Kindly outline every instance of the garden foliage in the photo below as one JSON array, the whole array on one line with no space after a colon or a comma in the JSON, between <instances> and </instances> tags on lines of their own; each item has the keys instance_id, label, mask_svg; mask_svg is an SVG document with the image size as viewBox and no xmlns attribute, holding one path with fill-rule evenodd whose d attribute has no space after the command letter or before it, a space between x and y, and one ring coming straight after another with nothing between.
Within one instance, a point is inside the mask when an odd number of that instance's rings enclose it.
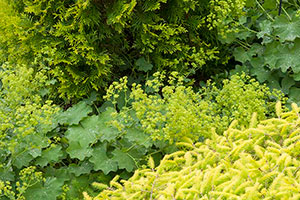
<instances>
[{"instance_id":1,"label":"garden foliage","mask_svg":"<svg viewBox=\"0 0 300 200\"><path fill-rule=\"evenodd\" d=\"M14 66L3 64L0 73L1 84L0 97L0 198L5 200L5 196L11 199L22 199L25 191L33 186L35 186L43 180L41 172L35 172L36 166L31 166L34 160L48 152L45 156L51 161L57 159L61 156L60 148L56 147L50 139L45 135L54 128L53 123L53 117L59 110L58 106L53 105L51 101L43 99L40 94L47 79L42 71L34 73L34 69L19 65ZM52 177L44 181L46 183L55 183L56 178ZM48 190L55 190L52 186ZM58 154L53 156L54 152Z\"/></svg>"},{"instance_id":2,"label":"garden foliage","mask_svg":"<svg viewBox=\"0 0 300 200\"><path fill-rule=\"evenodd\" d=\"M139 84L132 84L132 88L128 88L126 77L121 79L120 83L114 82L109 88L105 97L111 100L113 104L117 105L119 101L124 103L119 115L122 120L130 121L133 111L135 119L145 132L151 135L151 139L167 140L171 143L184 137L188 137L197 140L201 137L210 137L210 131L211 127L216 127L217 131L220 135L234 119L238 119L240 127L248 127L248 123L253 112L257 112L258 121L274 114L274 105L277 99L283 99L281 92L275 90L271 93L269 88L264 85L260 85L258 82L243 73L241 76L235 75L230 78L223 81L223 86L219 88L209 81L206 86L196 92L191 86L185 86L183 77L178 75L176 71L167 76L165 73L155 73L153 79L147 81L144 88ZM124 124L118 123L119 128Z\"/></svg>"},{"instance_id":3,"label":"garden foliage","mask_svg":"<svg viewBox=\"0 0 300 200\"><path fill-rule=\"evenodd\" d=\"M33 70L27 72L25 67L18 66L21 72L7 66L2 73L2 103L6 103L1 106L1 122L7 122L2 126L1 135L1 194L3 198L14 199L22 198L29 199L35 197L47 199L81 198L81 192L89 186L92 182L101 180L103 182L110 180L114 175L118 174L125 178L146 164L148 159L151 155L157 164L165 153L171 153L178 149L171 143L187 139L200 140L211 137L210 129L215 126L219 134L235 118L239 119L240 127L249 127L248 122L252 113L256 111L258 120L266 119L266 115L272 116L274 112L273 106L277 98L281 99L280 93L271 93L266 86L261 85L256 81L245 75L234 76L229 80L224 80L223 88L218 88L210 83L200 91L196 92L189 86L184 86L184 78L176 72L172 73L167 80L165 73L156 73L153 79L148 80L144 90L141 85L133 84L132 88L128 88L126 78L122 78L120 83L114 82L107 92L106 98L112 100L101 107L97 107L94 103L96 97L92 96L65 110L60 110L49 102L43 102L38 85L45 82L46 77L38 73L33 77ZM16 110L10 115L6 115L7 109ZM15 89L17 83L19 88L23 87L21 91ZM89 187L88 192L93 193L93 189Z\"/></svg>"},{"instance_id":4,"label":"garden foliage","mask_svg":"<svg viewBox=\"0 0 300 200\"><path fill-rule=\"evenodd\" d=\"M241 66L237 66L236 71L248 71L251 75L256 77L261 83L266 83L271 88L276 88L281 90L290 97L290 101L300 102L299 90L300 72L299 58L300 50L300 6L299 1L283 1L281 16L278 15L278 5L279 1L273 0L269 0L265 1L248 1L245 7L246 15L240 18L239 33L229 34L227 38L227 42L231 43L235 42L239 47L235 48L233 54L236 60L243 64Z\"/></svg>"},{"instance_id":5,"label":"garden foliage","mask_svg":"<svg viewBox=\"0 0 300 200\"><path fill-rule=\"evenodd\" d=\"M184 73L190 73L201 68L210 61L227 62L228 58L224 45L219 44L217 37L226 33L235 31L237 20L243 13L242 9L246 0L206 0L202 2L195 0L143 0L139 1L133 0L119 0L115 1L101 0L84 0L74 1L44 0L36 1L14 0L1 0L0 41L2 60L8 61L13 64L18 63L27 64L37 69L46 69L53 79L52 83L56 89L50 92L54 93L58 91L61 97L80 97L89 95L92 90L102 89L112 80L119 77L120 70L137 78L137 71L139 76L143 76L143 72L162 70L177 71Z\"/></svg>"},{"instance_id":6,"label":"garden foliage","mask_svg":"<svg viewBox=\"0 0 300 200\"><path fill-rule=\"evenodd\" d=\"M138 127L128 127L125 132L106 123L115 119L111 115L113 108L102 109L98 114L93 114L95 95L81 102L64 111L48 100L44 100L42 96L47 79L43 72L36 72L31 68L23 66L13 66L4 64L1 69L0 77L1 81L0 100L0 199L44 199L48 200L63 199L82 199L81 193L91 182L99 180L106 181L111 180L109 172L121 174L125 177L146 162L147 155L152 155L159 160L163 154L173 152L172 147L165 142L154 142Z\"/></svg>"},{"instance_id":7,"label":"garden foliage","mask_svg":"<svg viewBox=\"0 0 300 200\"><path fill-rule=\"evenodd\" d=\"M289 112L282 112L280 101L276 106L276 110L278 117L265 120L257 123L256 112L249 122L251 124L249 129L243 130L236 128L237 121L233 122L223 135L217 135L212 128L212 138L207 140L203 143L181 142L177 144L183 150L165 156L158 167L154 167L153 160L149 159L149 167L146 169L138 169L129 180L122 180L118 182L118 176L111 181L109 185L94 183L94 187L101 189L106 189L94 198L89 197L85 192L85 200L112 199L110 200L126 199L207 199L299 199L300 178L299 163L300 144L299 123L299 107L293 103L293 110Z\"/></svg>"},{"instance_id":8,"label":"garden foliage","mask_svg":"<svg viewBox=\"0 0 300 200\"><path fill-rule=\"evenodd\" d=\"M287 99L284 94L290 96L289 101L300 102L299 83L300 15L298 1L284 1L281 17L277 14L276 0L113 0L34 0L0 0L0 200L40 199L51 200L81 199L99 194L95 199L117 199L144 198L148 199L231 198L251 199L256 198L300 198L293 193L299 189L299 183L293 176L299 179L299 160L298 107L292 103L293 111L289 112L278 101L286 103ZM228 72L237 61L239 65L232 71L238 73L226 79ZM212 74L215 82L207 81ZM105 189L100 195L98 189ZM122 185L116 181L122 179ZM257 81L249 76L256 76Z\"/></svg>"}]
</instances>

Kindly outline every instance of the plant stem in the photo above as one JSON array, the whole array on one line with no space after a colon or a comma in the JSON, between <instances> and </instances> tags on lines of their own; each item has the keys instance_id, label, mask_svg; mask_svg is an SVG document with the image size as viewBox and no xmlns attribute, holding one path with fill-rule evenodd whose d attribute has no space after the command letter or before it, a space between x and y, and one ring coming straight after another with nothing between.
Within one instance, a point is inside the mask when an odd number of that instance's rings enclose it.
<instances>
[{"instance_id":1,"label":"plant stem","mask_svg":"<svg viewBox=\"0 0 300 200\"><path fill-rule=\"evenodd\" d=\"M266 11L263 7L258 1L259 0L256 0L256 2L259 6L266 14L271 21L275 21L274 20Z\"/></svg>"},{"instance_id":2,"label":"plant stem","mask_svg":"<svg viewBox=\"0 0 300 200\"><path fill-rule=\"evenodd\" d=\"M285 14L286 14L289 19L289 21L293 21L292 20L290 16L284 8L282 5L281 8ZM278 5L280 5L280 2L277 0Z\"/></svg>"}]
</instances>

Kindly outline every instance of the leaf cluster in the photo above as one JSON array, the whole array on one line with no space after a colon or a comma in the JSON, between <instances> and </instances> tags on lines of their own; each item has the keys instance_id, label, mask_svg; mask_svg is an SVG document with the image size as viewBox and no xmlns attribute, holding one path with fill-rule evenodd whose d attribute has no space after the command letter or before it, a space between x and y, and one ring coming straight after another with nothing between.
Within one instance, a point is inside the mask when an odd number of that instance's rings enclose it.
<instances>
[{"instance_id":1,"label":"leaf cluster","mask_svg":"<svg viewBox=\"0 0 300 200\"><path fill-rule=\"evenodd\" d=\"M282 12L280 16L278 16L278 5L279 1L271 0L265 1L248 1L246 8L246 16L241 18L240 19L239 31L233 34L229 34L226 42L230 43L235 42L237 45L233 53L236 61L240 62L243 66L237 65L235 71L246 71L257 78L262 83L266 83L271 89L275 88L280 90L290 97L290 102L299 102L299 86L300 62L299 58L300 40L300 22L299 11L300 5L298 1L283 1L282 8Z\"/></svg>"},{"instance_id":2,"label":"leaf cluster","mask_svg":"<svg viewBox=\"0 0 300 200\"><path fill-rule=\"evenodd\" d=\"M53 160L57 160L60 154L54 155L51 151L53 144L45 134L50 131L56 126L53 120L54 115L59 111L58 107L48 100L44 100L41 93L47 79L44 75L43 71L35 72L34 69L19 65L14 66L12 65L2 64L0 74L1 85L0 94L0 186L0 199L23 199L32 197L33 191L39 189L36 193L37 196L45 197L42 191L45 190L49 200L53 199L60 194L56 191L59 190L61 185L57 182L55 177L48 177L44 181L42 173L38 171L37 167L33 166L34 160L48 153L46 156ZM49 182L55 183L49 187Z\"/></svg>"}]
</instances>

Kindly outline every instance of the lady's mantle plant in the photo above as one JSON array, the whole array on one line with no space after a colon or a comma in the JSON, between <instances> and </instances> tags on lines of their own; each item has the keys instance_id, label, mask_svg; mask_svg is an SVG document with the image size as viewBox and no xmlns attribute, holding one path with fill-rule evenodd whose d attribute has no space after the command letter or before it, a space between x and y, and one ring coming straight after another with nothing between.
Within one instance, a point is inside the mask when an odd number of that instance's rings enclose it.
<instances>
[{"instance_id":1,"label":"lady's mantle plant","mask_svg":"<svg viewBox=\"0 0 300 200\"><path fill-rule=\"evenodd\" d=\"M109 88L105 98L110 99L115 106L121 98L125 103L118 116L129 121L135 120L142 128L146 133L150 134L152 139L157 140L167 140L170 142L179 141L184 137L188 137L197 140L201 137L210 137L210 131L211 127L216 127L218 133L221 133L234 119L238 119L241 127L248 127L248 122L255 111L259 120L265 119L266 115L273 115L274 111L274 104L276 100L282 98L282 94L278 91L271 92L265 85L261 85L256 81L245 74L232 76L230 80L223 80L223 88L218 88L213 84L208 81L207 86L198 91L194 91L191 86L185 86L184 79L175 72L167 78L165 73L155 73L153 79L146 82L145 88L138 84L132 84L131 89L127 85L127 80L125 76L119 83L115 82ZM121 127L124 124L115 122L116 126Z\"/></svg>"}]
</instances>

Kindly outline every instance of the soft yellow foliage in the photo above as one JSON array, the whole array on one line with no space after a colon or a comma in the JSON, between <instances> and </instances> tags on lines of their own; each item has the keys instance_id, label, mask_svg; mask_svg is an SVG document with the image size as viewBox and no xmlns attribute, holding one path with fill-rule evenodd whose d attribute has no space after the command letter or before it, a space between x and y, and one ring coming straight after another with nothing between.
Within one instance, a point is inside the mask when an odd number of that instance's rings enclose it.
<instances>
[{"instance_id":1,"label":"soft yellow foliage","mask_svg":"<svg viewBox=\"0 0 300 200\"><path fill-rule=\"evenodd\" d=\"M135 173L128 181L124 180L121 181L122 185L115 187L116 183L99 194L94 200L101 200L108 199L113 200L124 199L128 200L133 199L155 199L159 200L168 199L200 199L251 199L255 200L266 199L292 199L296 200L300 199L300 162L299 158L300 152L300 135L299 131L300 119L298 112L299 108L294 105L292 111L283 113L277 112L279 114L278 118L273 118L262 121L251 128L243 130L236 129L234 124L221 136L212 131L212 138L207 140L203 143L197 143L195 144L186 142L185 150L166 155L157 168L153 169L139 169Z\"/></svg>"}]
</instances>

